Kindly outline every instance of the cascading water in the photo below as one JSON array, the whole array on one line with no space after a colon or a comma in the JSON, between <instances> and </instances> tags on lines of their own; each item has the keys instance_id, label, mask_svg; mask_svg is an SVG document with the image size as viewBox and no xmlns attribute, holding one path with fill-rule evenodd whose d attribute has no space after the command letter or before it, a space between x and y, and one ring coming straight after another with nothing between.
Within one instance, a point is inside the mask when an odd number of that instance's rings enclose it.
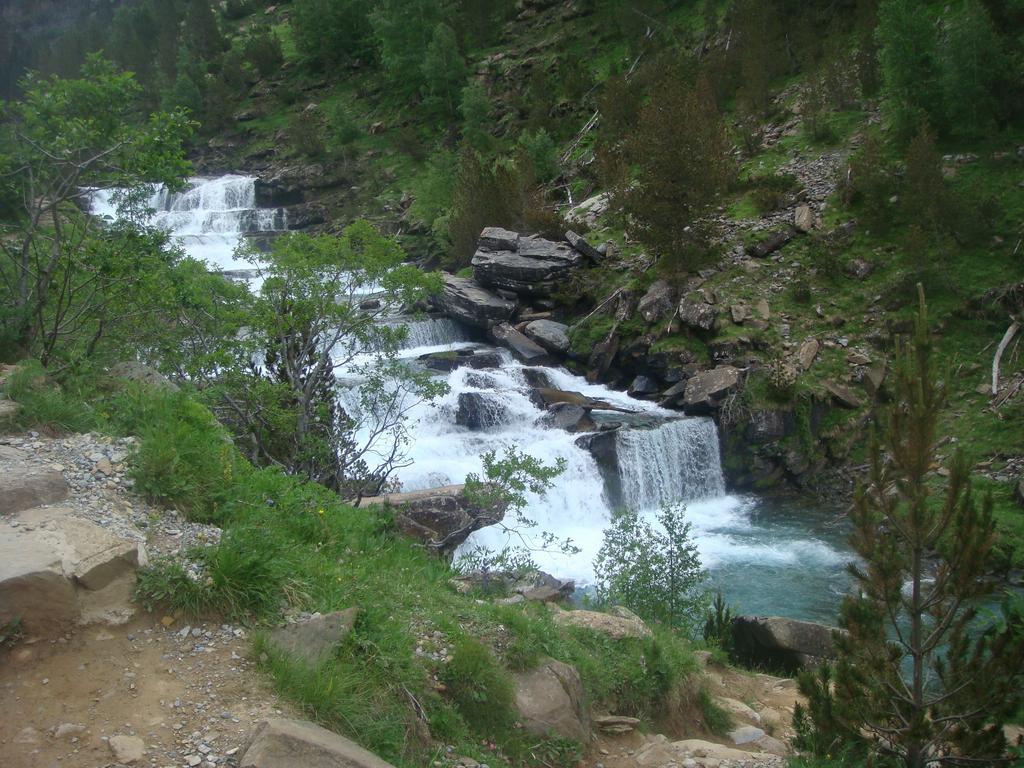
<instances>
[{"instance_id":1,"label":"cascading water","mask_svg":"<svg viewBox=\"0 0 1024 768\"><path fill-rule=\"evenodd\" d=\"M616 448L623 504L633 509L646 510L657 508L664 504L694 501L725 496L725 485L721 469L717 432L714 422L707 418L671 420L654 429L621 430L617 435Z\"/></svg>"},{"instance_id":2,"label":"cascading water","mask_svg":"<svg viewBox=\"0 0 1024 768\"><path fill-rule=\"evenodd\" d=\"M847 585L844 566L848 559L836 530L820 512L726 494L719 457L717 429L709 418L686 418L552 367L527 370L502 349L499 367L483 370L460 368L446 374L450 392L435 402L415 405L408 426L408 463L396 473L404 491L463 482L468 474L482 472L482 454L514 447L549 464L564 460L565 469L542 499L529 493L525 515L538 524L511 535L494 526L477 532L464 544L464 550L479 546L494 550L516 545L540 546L540 531L571 539L581 549L577 555L535 551L534 558L544 570L584 585L593 581L592 564L614 507L627 503L653 523L662 504L684 503L693 536L713 582L741 612L785 615L834 622L836 606ZM254 178L234 175L211 179L192 179L186 191L172 194L157 188L148 203L155 212L149 222L166 230L183 251L220 271L244 271L253 267L233 255L244 236L285 230L285 211L256 208ZM594 456L577 443L579 436L547 425L530 391L539 378L555 389L575 392L632 412L615 435L615 494L610 494ZM408 335L399 356L411 362L425 353L454 352L476 345L476 335L450 319L408 320ZM341 403L354 416L361 410L359 365L372 357L360 356L348 371L339 372ZM117 215L111 191L94 191L91 196L93 213L103 216ZM376 289L371 285L356 299L372 298ZM392 317L386 323L407 322ZM469 411L478 408L477 419Z\"/></svg>"},{"instance_id":3,"label":"cascading water","mask_svg":"<svg viewBox=\"0 0 1024 768\"><path fill-rule=\"evenodd\" d=\"M207 262L212 269L220 271L244 271L253 269L252 263L235 257L235 251L245 236L287 230L287 215L284 209L257 208L255 196L255 177L227 175L212 179L191 178L185 191L171 193L161 186L155 188L146 205L154 212L147 223L166 231L174 244L180 246L188 256ZM91 213L112 220L117 217L116 190L97 190L91 193Z\"/></svg>"}]
</instances>

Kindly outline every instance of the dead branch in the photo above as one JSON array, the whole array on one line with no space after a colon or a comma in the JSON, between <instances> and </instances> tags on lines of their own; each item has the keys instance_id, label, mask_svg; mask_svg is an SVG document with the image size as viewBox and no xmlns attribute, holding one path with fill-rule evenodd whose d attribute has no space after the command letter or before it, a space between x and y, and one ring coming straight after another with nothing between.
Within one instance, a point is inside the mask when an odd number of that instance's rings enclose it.
<instances>
[{"instance_id":1,"label":"dead branch","mask_svg":"<svg viewBox=\"0 0 1024 768\"><path fill-rule=\"evenodd\" d=\"M993 359L991 388L993 397L998 394L1001 357L1008 346L1019 329L1021 324L1017 318L1011 316L1011 322L997 348Z\"/></svg>"}]
</instances>

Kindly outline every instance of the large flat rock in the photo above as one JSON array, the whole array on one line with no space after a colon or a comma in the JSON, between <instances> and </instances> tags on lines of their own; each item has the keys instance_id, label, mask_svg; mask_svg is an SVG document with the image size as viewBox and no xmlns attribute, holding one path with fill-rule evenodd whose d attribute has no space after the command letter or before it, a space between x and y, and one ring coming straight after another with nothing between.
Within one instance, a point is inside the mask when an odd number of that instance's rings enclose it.
<instances>
[{"instance_id":1,"label":"large flat rock","mask_svg":"<svg viewBox=\"0 0 1024 768\"><path fill-rule=\"evenodd\" d=\"M486 286L511 291L519 295L548 296L558 288L571 269L583 261L583 255L565 243L560 243L536 237L521 236L518 241L516 250L493 250L481 244L471 260L477 282Z\"/></svg>"},{"instance_id":2,"label":"large flat rock","mask_svg":"<svg viewBox=\"0 0 1024 768\"><path fill-rule=\"evenodd\" d=\"M64 575L61 556L45 538L13 535L3 531L0 535L0 625L18 621L24 634L29 638L55 637L63 633L78 621L79 612L73 583Z\"/></svg>"},{"instance_id":3,"label":"large flat rock","mask_svg":"<svg viewBox=\"0 0 1024 768\"><path fill-rule=\"evenodd\" d=\"M61 472L55 469L30 464L25 453L16 449L0 445L0 515L8 515L30 508L59 502L67 498L69 490Z\"/></svg>"},{"instance_id":4,"label":"large flat rock","mask_svg":"<svg viewBox=\"0 0 1024 768\"><path fill-rule=\"evenodd\" d=\"M485 288L472 279L443 274L444 285L442 292L433 301L450 317L476 327L487 329L510 318L516 310L516 303L500 297Z\"/></svg>"},{"instance_id":5,"label":"large flat rock","mask_svg":"<svg viewBox=\"0 0 1024 768\"><path fill-rule=\"evenodd\" d=\"M346 738L308 721L275 718L260 723L253 735L239 763L240 768L393 768L395 767Z\"/></svg>"}]
</instances>

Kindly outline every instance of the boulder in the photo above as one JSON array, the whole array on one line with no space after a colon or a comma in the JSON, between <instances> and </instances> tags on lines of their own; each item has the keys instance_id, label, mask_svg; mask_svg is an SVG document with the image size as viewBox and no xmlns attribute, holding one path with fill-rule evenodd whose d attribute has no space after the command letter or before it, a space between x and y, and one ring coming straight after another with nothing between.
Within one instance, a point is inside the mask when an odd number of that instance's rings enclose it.
<instances>
[{"instance_id":1,"label":"boulder","mask_svg":"<svg viewBox=\"0 0 1024 768\"><path fill-rule=\"evenodd\" d=\"M867 278L873 271L873 265L864 259L856 258L846 264L845 270L848 275L853 278L861 281Z\"/></svg>"},{"instance_id":2,"label":"boulder","mask_svg":"<svg viewBox=\"0 0 1024 768\"><path fill-rule=\"evenodd\" d=\"M548 352L525 335L506 323L494 325L490 330L490 336L497 343L508 348L519 361L528 365L544 365L551 362Z\"/></svg>"},{"instance_id":3,"label":"boulder","mask_svg":"<svg viewBox=\"0 0 1024 768\"><path fill-rule=\"evenodd\" d=\"M316 665L331 655L340 642L353 630L360 609L350 608L343 611L334 612L323 615L316 615L305 621L281 627L269 633L268 642L270 646L283 653L311 665Z\"/></svg>"},{"instance_id":4,"label":"boulder","mask_svg":"<svg viewBox=\"0 0 1024 768\"><path fill-rule=\"evenodd\" d=\"M819 660L834 657L833 628L822 624L779 617L738 616L733 619L732 628L733 643L739 657L753 663L790 670L794 670Z\"/></svg>"},{"instance_id":5,"label":"boulder","mask_svg":"<svg viewBox=\"0 0 1024 768\"><path fill-rule=\"evenodd\" d=\"M696 414L704 414L716 409L724 398L738 387L740 379L740 371L732 366L722 366L711 370L698 373L686 380L685 394L683 400L684 409L687 413Z\"/></svg>"},{"instance_id":6,"label":"boulder","mask_svg":"<svg viewBox=\"0 0 1024 768\"><path fill-rule=\"evenodd\" d=\"M575 444L579 447L589 452L593 457L601 474L604 485L604 494L612 507L616 507L620 504L622 497L621 478L618 467L616 431L604 431L593 434L588 434L576 439Z\"/></svg>"},{"instance_id":7,"label":"boulder","mask_svg":"<svg viewBox=\"0 0 1024 768\"><path fill-rule=\"evenodd\" d=\"M598 220L608 209L611 199L609 193L600 193L585 200L569 211L566 215L566 220L572 223L590 230L595 228Z\"/></svg>"},{"instance_id":8,"label":"boulder","mask_svg":"<svg viewBox=\"0 0 1024 768\"><path fill-rule=\"evenodd\" d=\"M449 372L461 367L466 367L474 369L495 368L501 367L501 356L497 351L462 349L462 350L438 352L422 355L417 359L424 367L434 371Z\"/></svg>"},{"instance_id":9,"label":"boulder","mask_svg":"<svg viewBox=\"0 0 1024 768\"><path fill-rule=\"evenodd\" d=\"M35 507L59 502L68 497L68 487L61 472L53 469L38 466L28 463L26 454L16 449L0 445L0 515L7 515Z\"/></svg>"},{"instance_id":10,"label":"boulder","mask_svg":"<svg viewBox=\"0 0 1024 768\"><path fill-rule=\"evenodd\" d=\"M80 615L73 583L63 575L61 556L44 538L19 535L5 535L0 538L0 626L16 620L27 638L43 638L59 636L76 624Z\"/></svg>"},{"instance_id":11,"label":"boulder","mask_svg":"<svg viewBox=\"0 0 1024 768\"><path fill-rule=\"evenodd\" d=\"M393 766L349 740L311 722L278 718L260 723L251 737L239 762L240 768L341 768L393 768Z\"/></svg>"},{"instance_id":12,"label":"boulder","mask_svg":"<svg viewBox=\"0 0 1024 768\"><path fill-rule=\"evenodd\" d=\"M478 249L471 260L476 281L482 285L513 292L520 295L541 296L550 295L560 286L570 270L581 262L584 256L564 243L557 243L537 237L521 237L518 242L518 251L506 250L493 251L483 248Z\"/></svg>"},{"instance_id":13,"label":"boulder","mask_svg":"<svg viewBox=\"0 0 1024 768\"><path fill-rule=\"evenodd\" d=\"M788 230L784 230L770 235L766 238L746 249L747 253L758 258L764 258L780 249L792 239L793 235L792 231Z\"/></svg>"},{"instance_id":14,"label":"boulder","mask_svg":"<svg viewBox=\"0 0 1024 768\"><path fill-rule=\"evenodd\" d=\"M664 280L656 280L648 289L637 305L637 310L647 323L656 323L672 314L676 308L677 296L676 290Z\"/></svg>"},{"instance_id":15,"label":"boulder","mask_svg":"<svg viewBox=\"0 0 1024 768\"><path fill-rule=\"evenodd\" d=\"M549 406L545 415L541 417L541 423L548 428L561 429L571 432L588 432L594 430L596 426L590 416L589 410L579 405L568 403L554 403Z\"/></svg>"},{"instance_id":16,"label":"boulder","mask_svg":"<svg viewBox=\"0 0 1024 768\"><path fill-rule=\"evenodd\" d=\"M870 396L874 399L880 398L879 397L887 375L887 368L885 360L878 360L865 370L863 382Z\"/></svg>"},{"instance_id":17,"label":"boulder","mask_svg":"<svg viewBox=\"0 0 1024 768\"><path fill-rule=\"evenodd\" d=\"M814 213L808 205L804 204L799 206L795 209L794 216L794 225L797 230L802 233L809 233L815 226L815 220Z\"/></svg>"},{"instance_id":18,"label":"boulder","mask_svg":"<svg viewBox=\"0 0 1024 768\"><path fill-rule=\"evenodd\" d=\"M396 526L400 532L409 537L421 541L430 551L445 557L450 557L461 543L474 531L501 521L508 505L503 502L483 505L465 495L463 485L451 485L435 488L403 493L396 493L361 499L358 506L382 506L393 515Z\"/></svg>"},{"instance_id":19,"label":"boulder","mask_svg":"<svg viewBox=\"0 0 1024 768\"><path fill-rule=\"evenodd\" d=\"M588 259L594 264L600 263L603 257L602 253L581 236L570 229L565 234L565 238L572 248Z\"/></svg>"},{"instance_id":20,"label":"boulder","mask_svg":"<svg viewBox=\"0 0 1024 768\"><path fill-rule=\"evenodd\" d=\"M582 610L560 611L553 614L552 618L558 625L585 628L603 634L613 639L638 638L650 636L651 632L644 622L636 617L630 618L592 611Z\"/></svg>"},{"instance_id":21,"label":"boulder","mask_svg":"<svg viewBox=\"0 0 1024 768\"><path fill-rule=\"evenodd\" d=\"M474 392L463 392L458 394L458 404L455 421L458 425L467 427L472 430L484 430L506 422L508 418L507 410L499 395Z\"/></svg>"},{"instance_id":22,"label":"boulder","mask_svg":"<svg viewBox=\"0 0 1024 768\"><path fill-rule=\"evenodd\" d=\"M571 666L559 661L547 659L535 669L515 675L515 705L523 728L529 733L539 737L553 735L583 743L588 741L590 736L589 714L585 705L582 685L577 670Z\"/></svg>"},{"instance_id":23,"label":"boulder","mask_svg":"<svg viewBox=\"0 0 1024 768\"><path fill-rule=\"evenodd\" d=\"M761 320L768 321L771 316L770 308L767 299L761 298L755 303L755 309Z\"/></svg>"},{"instance_id":24,"label":"boulder","mask_svg":"<svg viewBox=\"0 0 1024 768\"><path fill-rule=\"evenodd\" d=\"M796 360L801 370L808 370L815 360L820 348L820 344L816 338L808 338L800 346L796 354Z\"/></svg>"},{"instance_id":25,"label":"boulder","mask_svg":"<svg viewBox=\"0 0 1024 768\"><path fill-rule=\"evenodd\" d=\"M823 383L824 387L837 403L845 407L853 409L860 408L863 404L861 398L848 387L835 381L828 380Z\"/></svg>"},{"instance_id":26,"label":"boulder","mask_svg":"<svg viewBox=\"0 0 1024 768\"><path fill-rule=\"evenodd\" d=\"M109 738L108 745L117 763L127 765L132 765L142 761L145 754L145 744L142 739L136 736L126 735L116 735Z\"/></svg>"},{"instance_id":27,"label":"boulder","mask_svg":"<svg viewBox=\"0 0 1024 768\"><path fill-rule=\"evenodd\" d=\"M538 344L553 353L564 354L568 352L570 347L570 341L568 335L568 327L564 324L546 319L540 319L529 322L525 327L525 334Z\"/></svg>"},{"instance_id":28,"label":"boulder","mask_svg":"<svg viewBox=\"0 0 1024 768\"><path fill-rule=\"evenodd\" d=\"M680 302L678 308L678 316L681 322L690 327L702 330L711 330L714 325L718 310L714 306L703 301L693 300L685 296Z\"/></svg>"},{"instance_id":29,"label":"boulder","mask_svg":"<svg viewBox=\"0 0 1024 768\"><path fill-rule=\"evenodd\" d=\"M443 277L443 290L434 300L437 306L450 317L476 327L485 329L509 319L515 311L516 303L500 297L482 287L474 279L457 277L446 273Z\"/></svg>"},{"instance_id":30,"label":"boulder","mask_svg":"<svg viewBox=\"0 0 1024 768\"><path fill-rule=\"evenodd\" d=\"M737 324L743 324L750 316L750 308L746 305L739 304L731 306L730 311L732 321Z\"/></svg>"},{"instance_id":31,"label":"boulder","mask_svg":"<svg viewBox=\"0 0 1024 768\"><path fill-rule=\"evenodd\" d=\"M629 395L637 397L644 397L656 394L660 391L660 384L651 377L642 374L635 377L628 390Z\"/></svg>"},{"instance_id":32,"label":"boulder","mask_svg":"<svg viewBox=\"0 0 1024 768\"><path fill-rule=\"evenodd\" d=\"M478 239L478 247L494 251L517 251L520 235L516 232L497 227L487 227L481 233Z\"/></svg>"}]
</instances>

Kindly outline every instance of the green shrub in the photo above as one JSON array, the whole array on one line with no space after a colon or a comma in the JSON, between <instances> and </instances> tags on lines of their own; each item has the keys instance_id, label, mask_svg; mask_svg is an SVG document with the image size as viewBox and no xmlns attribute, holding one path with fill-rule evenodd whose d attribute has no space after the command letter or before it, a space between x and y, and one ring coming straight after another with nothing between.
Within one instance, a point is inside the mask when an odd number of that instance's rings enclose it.
<instances>
[{"instance_id":1,"label":"green shrub","mask_svg":"<svg viewBox=\"0 0 1024 768\"><path fill-rule=\"evenodd\" d=\"M17 369L10 374L4 386L4 390L8 397L19 404L20 408L14 419L14 425L24 429L41 429L58 432L87 432L97 427L99 419L94 408L82 398L66 391L49 377L44 368L35 360L21 362Z\"/></svg>"},{"instance_id":2,"label":"green shrub","mask_svg":"<svg viewBox=\"0 0 1024 768\"><path fill-rule=\"evenodd\" d=\"M716 592L712 605L706 610L703 636L705 641L728 653L731 649L733 644L732 633L732 610L722 596L721 592Z\"/></svg>"},{"instance_id":3,"label":"green shrub","mask_svg":"<svg viewBox=\"0 0 1024 768\"><path fill-rule=\"evenodd\" d=\"M704 723L705 728L710 732L719 736L724 736L733 727L729 714L717 704L705 688L701 688L698 693L698 704Z\"/></svg>"},{"instance_id":4,"label":"green shrub","mask_svg":"<svg viewBox=\"0 0 1024 768\"><path fill-rule=\"evenodd\" d=\"M513 686L510 676L501 666L490 649L479 641L467 636L462 636L455 641L450 661L443 673L443 680L447 687L448 693L465 721L474 729L484 733L495 733L506 729L514 721L513 700Z\"/></svg>"},{"instance_id":5,"label":"green shrub","mask_svg":"<svg viewBox=\"0 0 1024 768\"><path fill-rule=\"evenodd\" d=\"M323 138L323 130L316 110L305 109L300 112L291 116L288 127L288 136L295 151L309 157L318 157L324 153L325 148Z\"/></svg>"},{"instance_id":6,"label":"green shrub","mask_svg":"<svg viewBox=\"0 0 1024 768\"><path fill-rule=\"evenodd\" d=\"M220 506L237 475L248 467L223 429L206 408L182 392L151 397L151 405L145 407L131 419L141 442L133 458L131 474L137 491L152 500L178 508L194 520L207 522L221 520Z\"/></svg>"},{"instance_id":7,"label":"green shrub","mask_svg":"<svg viewBox=\"0 0 1024 768\"><path fill-rule=\"evenodd\" d=\"M759 213L764 214L775 210L787 204L790 198L799 187L799 181L791 174L775 174L751 179L749 183L753 188L751 195L753 201Z\"/></svg>"}]
</instances>

